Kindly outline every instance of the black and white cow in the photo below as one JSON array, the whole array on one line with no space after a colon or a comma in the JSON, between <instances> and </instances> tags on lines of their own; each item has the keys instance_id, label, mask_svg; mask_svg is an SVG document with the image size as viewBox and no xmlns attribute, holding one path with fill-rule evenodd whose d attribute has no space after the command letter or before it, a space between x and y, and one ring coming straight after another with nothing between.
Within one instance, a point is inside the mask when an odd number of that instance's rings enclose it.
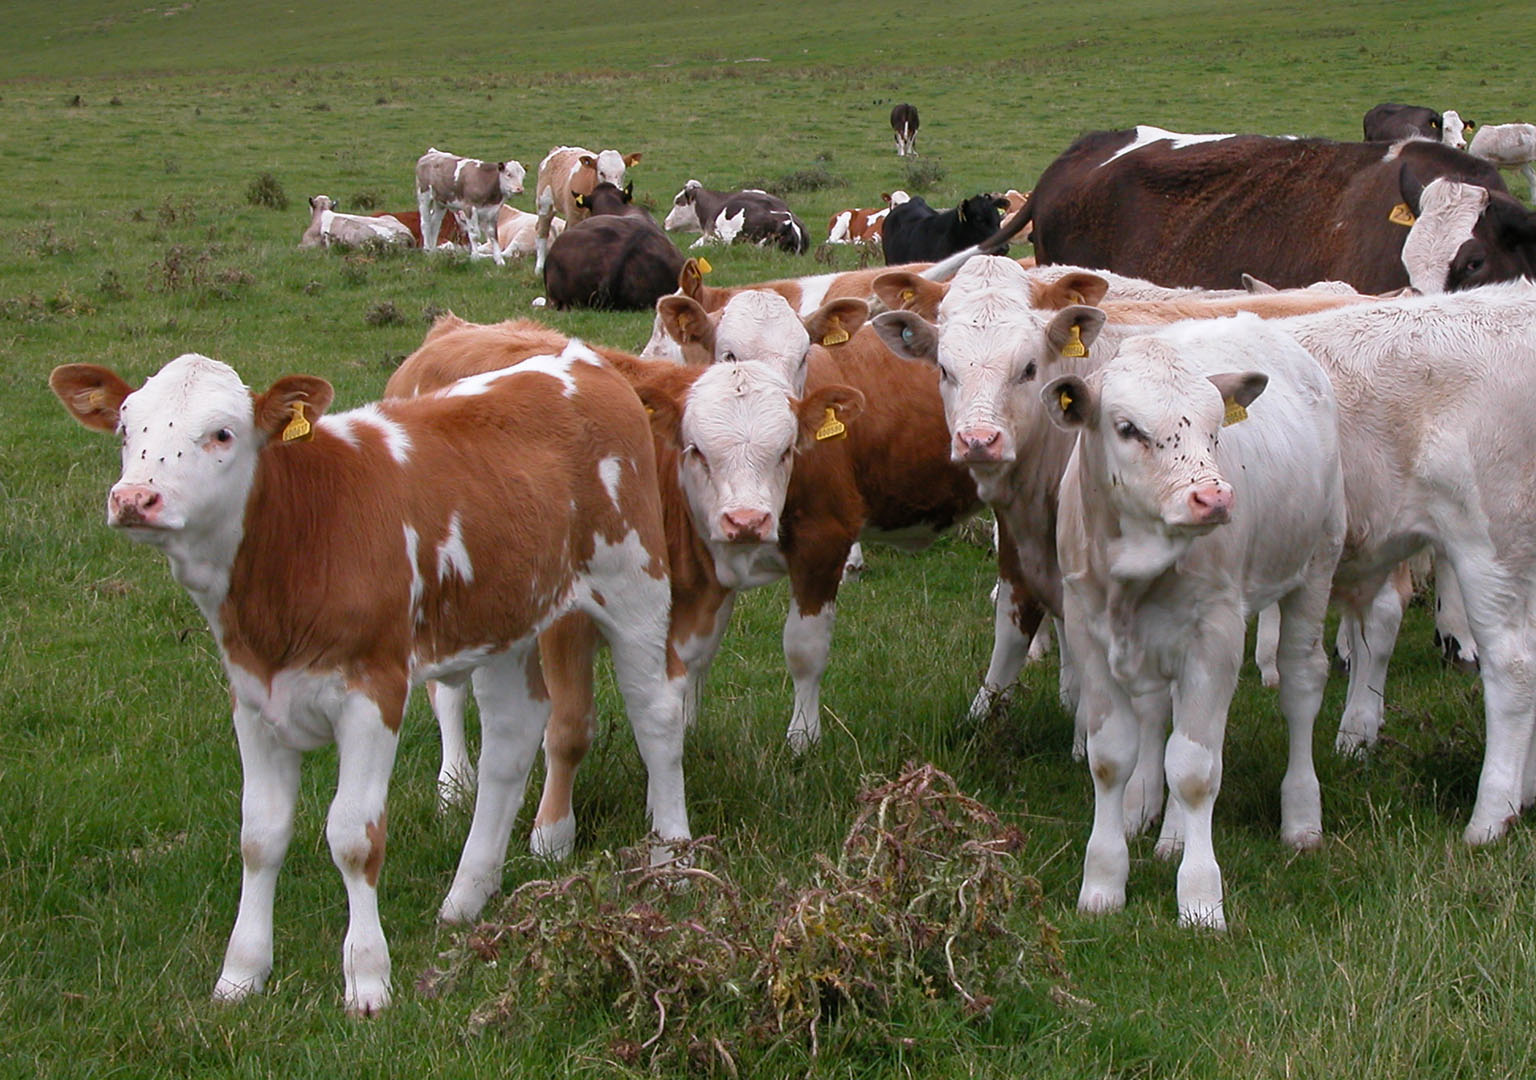
<instances>
[{"instance_id":1,"label":"black and white cow","mask_svg":"<svg viewBox=\"0 0 1536 1080\"><path fill-rule=\"evenodd\" d=\"M757 189L724 192L708 189L695 179L690 179L674 198L672 208L663 223L668 230L699 231L704 235L691 246L697 247L714 242L729 244L739 239L765 246L774 246L795 254L804 254L809 248L809 232L782 199Z\"/></svg>"},{"instance_id":2,"label":"black and white cow","mask_svg":"<svg viewBox=\"0 0 1536 1080\"><path fill-rule=\"evenodd\" d=\"M915 140L919 124L919 117L917 109L909 103L900 103L893 107L890 118L891 126L894 133L897 156L916 156Z\"/></svg>"}]
</instances>

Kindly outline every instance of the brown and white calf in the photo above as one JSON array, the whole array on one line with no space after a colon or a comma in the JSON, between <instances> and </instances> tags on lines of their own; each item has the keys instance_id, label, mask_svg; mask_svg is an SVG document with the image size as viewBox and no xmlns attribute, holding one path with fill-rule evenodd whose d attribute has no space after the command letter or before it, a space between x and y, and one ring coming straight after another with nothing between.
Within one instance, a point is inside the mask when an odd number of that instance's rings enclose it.
<instances>
[{"instance_id":1,"label":"brown and white calf","mask_svg":"<svg viewBox=\"0 0 1536 1080\"><path fill-rule=\"evenodd\" d=\"M350 920L343 947L346 1008L371 1015L390 1001L390 957L378 914L377 885L385 849L387 792L409 687L427 679L474 682L481 700L483 740L474 820L440 916L453 922L473 918L499 885L509 834L550 707L535 648L538 634L567 612L582 612L607 636L649 780L646 805L662 838L688 837L682 770L681 668L667 646L667 556L648 419L623 378L577 342L417 399L385 401L327 417L332 387L314 376L287 376L254 394L228 365L197 355L180 356L136 390L108 368L79 363L56 368L49 382L67 409L84 425L122 438L122 475L107 496L107 523L160 550L211 626L228 675L243 769L240 906L214 997L234 1001L263 988L272 968L273 894L291 834L302 752L336 742L340 773L325 832L348 893Z\"/></svg>"},{"instance_id":2,"label":"brown and white calf","mask_svg":"<svg viewBox=\"0 0 1536 1080\"><path fill-rule=\"evenodd\" d=\"M839 211L829 218L827 244L873 244L881 241L884 220L892 208L909 200L911 196L902 190L882 194L884 206L880 208L856 208Z\"/></svg>"},{"instance_id":3,"label":"brown and white calf","mask_svg":"<svg viewBox=\"0 0 1536 1080\"><path fill-rule=\"evenodd\" d=\"M535 245L536 260L534 272L542 276L551 236L551 224L556 214L563 216L569 227L588 217L588 211L576 201L577 195L589 195L599 183L609 183L622 190L626 185L626 169L641 160L641 153L621 154L612 148L595 153L578 146L558 146L551 149L539 165L536 173L535 200L538 217Z\"/></svg>"},{"instance_id":4,"label":"brown and white calf","mask_svg":"<svg viewBox=\"0 0 1536 1080\"><path fill-rule=\"evenodd\" d=\"M334 211L334 201L324 194L309 198L313 218L298 242L301 248L339 245L352 248L370 242L392 244L412 244L414 239L408 227L394 217L342 214Z\"/></svg>"},{"instance_id":5,"label":"brown and white calf","mask_svg":"<svg viewBox=\"0 0 1536 1080\"><path fill-rule=\"evenodd\" d=\"M416 188L423 236L437 236L442 217L448 209L460 214L472 250L488 243L494 246L493 256L498 265L504 262L500 248L495 246L499 211L504 201L523 191L525 168L515 160L492 163L443 152L434 147L420 157L416 165Z\"/></svg>"}]
</instances>

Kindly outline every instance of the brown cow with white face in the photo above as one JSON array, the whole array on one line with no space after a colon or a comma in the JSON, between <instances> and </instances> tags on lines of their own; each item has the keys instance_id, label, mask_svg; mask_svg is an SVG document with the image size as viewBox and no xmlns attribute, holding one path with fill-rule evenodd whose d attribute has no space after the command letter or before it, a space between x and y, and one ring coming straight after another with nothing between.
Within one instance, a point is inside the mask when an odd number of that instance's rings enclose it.
<instances>
[{"instance_id":1,"label":"brown cow with white face","mask_svg":"<svg viewBox=\"0 0 1536 1080\"><path fill-rule=\"evenodd\" d=\"M160 550L211 626L228 674L244 773L241 900L214 997L234 1001L263 988L272 968L273 894L292 828L302 751L336 742L340 774L325 833L349 894L350 921L343 947L346 1009L373 1014L390 1001L390 957L378 915L377 886L385 848L387 790L410 686L431 678L461 683L475 673L484 737L475 817L441 917L455 922L473 918L499 885L509 834L549 713L549 700L535 649L537 635L566 613L581 612L607 636L649 780L647 802L657 834L674 840L689 836L682 777L682 670L667 644L667 558L649 423L627 382L590 350L576 343L453 383L435 394L325 416L333 389L316 376L288 376L253 394L229 366L199 355L180 356L137 389L106 368L76 363L55 369L50 385L77 421L123 440L122 475L107 497L107 523Z\"/></svg>"},{"instance_id":2,"label":"brown cow with white face","mask_svg":"<svg viewBox=\"0 0 1536 1080\"><path fill-rule=\"evenodd\" d=\"M601 183L608 183L619 189L625 188L628 167L641 161L642 153L622 154L610 148L596 153L577 146L556 146L541 161L537 169L535 198L537 215L535 274L543 275L550 239L550 223L557 213L564 217L569 227L588 217L588 210L577 202L577 196L589 195Z\"/></svg>"}]
</instances>

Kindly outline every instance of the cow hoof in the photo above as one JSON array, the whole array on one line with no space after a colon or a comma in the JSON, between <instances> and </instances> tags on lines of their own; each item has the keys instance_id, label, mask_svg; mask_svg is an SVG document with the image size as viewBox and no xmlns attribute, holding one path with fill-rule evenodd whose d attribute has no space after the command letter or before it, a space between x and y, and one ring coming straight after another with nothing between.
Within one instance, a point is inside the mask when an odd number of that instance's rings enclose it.
<instances>
[{"instance_id":1,"label":"cow hoof","mask_svg":"<svg viewBox=\"0 0 1536 1080\"><path fill-rule=\"evenodd\" d=\"M380 987L349 998L344 1006L349 1016L360 1019L367 1019L379 1015L390 1005L390 995L387 987Z\"/></svg>"},{"instance_id":2,"label":"cow hoof","mask_svg":"<svg viewBox=\"0 0 1536 1080\"><path fill-rule=\"evenodd\" d=\"M1085 883L1080 894L1078 904L1078 911L1085 914L1099 914L1119 912L1125 907L1124 889L1090 888Z\"/></svg>"},{"instance_id":3,"label":"cow hoof","mask_svg":"<svg viewBox=\"0 0 1536 1080\"><path fill-rule=\"evenodd\" d=\"M1222 902L1218 900L1214 904L1207 902L1199 902L1186 905L1181 904L1179 914L1179 926L1189 928L1224 932L1227 928Z\"/></svg>"},{"instance_id":4,"label":"cow hoof","mask_svg":"<svg viewBox=\"0 0 1536 1080\"><path fill-rule=\"evenodd\" d=\"M1475 821L1468 825L1463 835L1464 842L1472 846L1482 846L1502 839L1507 832L1515 816L1511 815L1489 824L1479 824Z\"/></svg>"},{"instance_id":5,"label":"cow hoof","mask_svg":"<svg viewBox=\"0 0 1536 1080\"><path fill-rule=\"evenodd\" d=\"M554 860L566 860L574 851L575 829L574 815L570 815L559 821L546 825L536 824L531 832L529 844L531 852L537 856Z\"/></svg>"},{"instance_id":6,"label":"cow hoof","mask_svg":"<svg viewBox=\"0 0 1536 1080\"><path fill-rule=\"evenodd\" d=\"M212 993L212 1001L233 1004L241 1002L250 995L260 993L264 988L265 976L244 977L221 974Z\"/></svg>"},{"instance_id":7,"label":"cow hoof","mask_svg":"<svg viewBox=\"0 0 1536 1080\"><path fill-rule=\"evenodd\" d=\"M1336 738L1335 751L1340 757L1355 758L1363 758L1376 741L1362 732L1347 730L1341 726Z\"/></svg>"},{"instance_id":8,"label":"cow hoof","mask_svg":"<svg viewBox=\"0 0 1536 1080\"><path fill-rule=\"evenodd\" d=\"M1321 828L1313 827L1308 827L1291 832L1282 832L1282 842L1297 852L1304 852L1320 850L1323 845L1323 834Z\"/></svg>"}]
</instances>

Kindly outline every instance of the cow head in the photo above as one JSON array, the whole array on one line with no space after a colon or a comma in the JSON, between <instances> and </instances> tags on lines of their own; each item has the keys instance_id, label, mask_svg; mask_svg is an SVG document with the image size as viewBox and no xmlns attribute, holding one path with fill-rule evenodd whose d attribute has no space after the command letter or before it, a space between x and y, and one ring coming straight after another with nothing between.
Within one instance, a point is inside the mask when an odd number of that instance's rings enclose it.
<instances>
[{"instance_id":1,"label":"cow head","mask_svg":"<svg viewBox=\"0 0 1536 1080\"><path fill-rule=\"evenodd\" d=\"M1149 335L1127 339L1113 360L1086 378L1072 373L1051 380L1038 393L1052 422L1068 432L1081 433L1077 454L1084 477L1084 499L1103 500L1119 523L1115 575L1125 577L1160 571L1182 552L1182 543L1229 521L1236 498L1216 459L1221 427L1246 418L1246 409L1267 387L1268 376L1253 371L1204 375L1186 363L1174 343Z\"/></svg>"},{"instance_id":2,"label":"cow head","mask_svg":"<svg viewBox=\"0 0 1536 1080\"><path fill-rule=\"evenodd\" d=\"M684 363L729 363L748 360L767 364L782 372L797 393L804 389L808 370L809 349L813 343L833 348L851 339L868 317L868 306L861 300L848 298L830 301L805 318L799 317L781 295L767 290L749 289L732 295L721 309L710 313L696 300L686 296L667 296L657 302L658 317L669 337L681 347Z\"/></svg>"},{"instance_id":3,"label":"cow head","mask_svg":"<svg viewBox=\"0 0 1536 1080\"><path fill-rule=\"evenodd\" d=\"M1421 293L1434 294L1523 277L1536 277L1536 215L1506 193L1442 177L1423 185L1412 170L1405 167L1400 174L1402 196L1415 217L1403 246L1402 259L1412 285Z\"/></svg>"},{"instance_id":4,"label":"cow head","mask_svg":"<svg viewBox=\"0 0 1536 1080\"><path fill-rule=\"evenodd\" d=\"M846 425L862 412L864 397L857 389L841 385L826 386L798 399L781 369L760 362L714 365L698 377L680 400L659 382L640 385L636 391L650 412L657 437L679 450L678 475L697 530L711 545L770 545L776 543L795 455L829 437L830 421Z\"/></svg>"},{"instance_id":5,"label":"cow head","mask_svg":"<svg viewBox=\"0 0 1536 1080\"><path fill-rule=\"evenodd\" d=\"M696 207L697 192L702 188L702 183L694 179L689 179L681 190L675 195L672 207L663 223L664 229L673 230L702 231L703 226Z\"/></svg>"},{"instance_id":6,"label":"cow head","mask_svg":"<svg viewBox=\"0 0 1536 1080\"><path fill-rule=\"evenodd\" d=\"M575 205L588 211L593 216L608 214L622 214L625 208L632 203L632 182L621 189L609 183L601 183L596 186L590 194L577 194L574 198Z\"/></svg>"},{"instance_id":7,"label":"cow head","mask_svg":"<svg viewBox=\"0 0 1536 1080\"><path fill-rule=\"evenodd\" d=\"M896 355L935 364L939 373L939 389L951 435L950 459L969 468L984 499L999 499L1008 471L1016 461L1027 459L1050 428L1038 405L1038 386L1085 358L1106 318L1101 309L1076 303L1056 312L1030 307L1031 285L1028 275L1016 262L999 256L976 256L956 274L942 303L937 324L909 311L885 312L874 319L875 330Z\"/></svg>"},{"instance_id":8,"label":"cow head","mask_svg":"<svg viewBox=\"0 0 1536 1080\"><path fill-rule=\"evenodd\" d=\"M497 165L499 184L503 201L523 192L526 173L525 167L518 161L510 159Z\"/></svg>"},{"instance_id":9,"label":"cow head","mask_svg":"<svg viewBox=\"0 0 1536 1080\"><path fill-rule=\"evenodd\" d=\"M596 155L584 154L579 157L580 167L593 169L596 174L595 184L608 183L621 188L626 180L626 170L628 166L638 163L642 155L638 153L621 155L617 150L602 150Z\"/></svg>"},{"instance_id":10,"label":"cow head","mask_svg":"<svg viewBox=\"0 0 1536 1080\"><path fill-rule=\"evenodd\" d=\"M121 437L123 473L108 495L107 522L137 538L170 550L239 528L259 453L272 439L306 435L332 400L333 390L323 379L307 376L285 376L260 395L253 395L229 366L194 353L173 360L136 390L109 369L91 364L67 364L54 369L49 384L71 415L86 426Z\"/></svg>"}]
</instances>

